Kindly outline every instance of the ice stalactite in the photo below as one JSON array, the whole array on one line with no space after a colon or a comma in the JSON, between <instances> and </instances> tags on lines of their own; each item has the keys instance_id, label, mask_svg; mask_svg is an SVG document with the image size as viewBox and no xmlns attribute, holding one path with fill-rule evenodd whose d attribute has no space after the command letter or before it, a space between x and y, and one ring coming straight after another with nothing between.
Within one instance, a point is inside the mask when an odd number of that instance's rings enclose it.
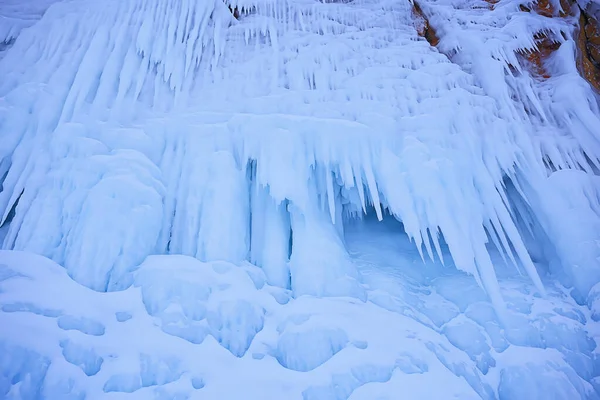
<instances>
[{"instance_id":1,"label":"ice stalactite","mask_svg":"<svg viewBox=\"0 0 600 400\"><path fill-rule=\"evenodd\" d=\"M307 294L317 296L350 296L365 300L366 296L358 280L358 274L325 208L319 207L316 203L317 195L315 183L308 181L308 185L312 190L311 201L302 207L297 206L292 202L290 206L290 212L293 244L290 260L291 283L294 294L298 296Z\"/></svg>"},{"instance_id":2,"label":"ice stalactite","mask_svg":"<svg viewBox=\"0 0 600 400\"><path fill-rule=\"evenodd\" d=\"M533 4L534 12L530 10L531 4L509 1L494 2L490 9L474 15L468 2L452 5L444 1L421 1L429 22L440 36L438 48L466 70L471 72L481 84L484 91L497 101L500 116L511 122L512 129L515 133L511 141L517 142L525 157L519 160L515 173L508 174L516 185L526 188L524 195L542 226L561 262L563 271L570 277L565 283L574 287L574 296L583 302L591 286L598 278L593 271L598 269L597 225L599 218L593 194L598 186L594 175L600 160L600 138L597 132L600 121L597 99L589 85L582 78L577 68L575 44L577 40L578 8L569 2L561 3L562 9L559 16L558 5L545 2L546 10L543 5ZM514 40L501 40L506 34ZM583 212L587 215L584 221L579 219ZM484 26L490 27L483 33L480 28ZM520 5L521 12L512 11ZM471 24L464 24L466 18Z\"/></svg>"},{"instance_id":3,"label":"ice stalactite","mask_svg":"<svg viewBox=\"0 0 600 400\"><path fill-rule=\"evenodd\" d=\"M290 289L290 274L288 262L291 254L292 234L289 215L286 201L278 203L269 195L268 189L253 182L251 193L251 246L250 261L263 269L269 283L273 285Z\"/></svg>"}]
</instances>

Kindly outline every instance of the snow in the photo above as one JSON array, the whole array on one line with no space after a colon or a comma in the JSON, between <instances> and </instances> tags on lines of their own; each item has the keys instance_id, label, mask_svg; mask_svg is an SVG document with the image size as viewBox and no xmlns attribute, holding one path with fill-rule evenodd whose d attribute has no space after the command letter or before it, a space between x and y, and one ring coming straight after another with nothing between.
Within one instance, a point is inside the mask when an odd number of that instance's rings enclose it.
<instances>
[{"instance_id":1,"label":"snow","mask_svg":"<svg viewBox=\"0 0 600 400\"><path fill-rule=\"evenodd\" d=\"M423 0L418 4L441 40L435 48L419 36L411 2L395 0L314 1L310 0L105 0L34 1L0 3L0 244L0 325L10 327L0 331L0 398L247 398L359 399L396 398L399 391L413 398L597 398L599 385L596 345L600 315L600 149L598 97L576 69L574 36L578 15L548 18L519 10L519 1ZM530 70L523 54L534 51L539 33L561 45L543 64L551 78L543 79ZM227 6L242 11L236 20Z\"/></svg>"},{"instance_id":2,"label":"snow","mask_svg":"<svg viewBox=\"0 0 600 400\"><path fill-rule=\"evenodd\" d=\"M596 333L589 331L590 310L575 303L559 286L547 284L548 297L540 299L531 283L505 266L499 282L514 326L502 329L485 294L469 276L438 262L429 262L418 270L414 265L423 262L397 222L379 222L374 217L348 226L346 240L354 264L363 277L367 302L346 297L291 296L290 290L268 285L262 269L246 262L236 265L223 261L205 263L188 256L174 255L149 256L132 274L133 284L126 290L102 293L73 282L64 268L41 256L15 251L0 251L0 325L11 328L0 330L0 346L3 350L1 397L11 399L115 396L119 398L242 398L249 394L262 398L335 399L395 398L398 393L408 393L410 398L547 398L549 388L560 398L598 398L589 382L596 372ZM443 256L449 257L447 246L442 247Z\"/></svg>"}]
</instances>

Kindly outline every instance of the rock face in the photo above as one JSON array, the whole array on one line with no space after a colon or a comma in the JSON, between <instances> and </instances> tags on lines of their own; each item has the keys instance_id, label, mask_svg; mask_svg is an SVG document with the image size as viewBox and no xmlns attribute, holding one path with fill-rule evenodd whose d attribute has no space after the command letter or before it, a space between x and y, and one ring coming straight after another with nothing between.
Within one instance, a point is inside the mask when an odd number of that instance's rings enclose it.
<instances>
[{"instance_id":1,"label":"rock face","mask_svg":"<svg viewBox=\"0 0 600 400\"><path fill-rule=\"evenodd\" d=\"M534 38L537 47L537 51L521 55L529 66L532 73L537 76L543 79L547 79L551 76L544 66L544 61L555 51L560 47L561 44L543 34L537 34ZM527 6L522 3L519 7L522 12L532 12L545 17L550 18L557 17L562 18L573 14L575 10L574 5L574 1L568 0L560 0L560 9L557 10L552 1L548 0L540 0Z\"/></svg>"},{"instance_id":2,"label":"rock face","mask_svg":"<svg viewBox=\"0 0 600 400\"><path fill-rule=\"evenodd\" d=\"M576 34L578 65L581 74L596 90L600 92L600 25L599 20L600 8L591 3L583 10L575 1L567 0L561 0L559 11L550 0L540 0L532 4L531 9L521 4L520 9L525 12L534 12L547 18L562 18L576 15L579 8L579 25ZM535 37L538 51L524 55L532 67L532 72L545 80L550 77L543 65L543 61L554 51L561 46L546 36Z\"/></svg>"},{"instance_id":3,"label":"rock face","mask_svg":"<svg viewBox=\"0 0 600 400\"><path fill-rule=\"evenodd\" d=\"M578 36L578 44L580 71L585 78L596 90L600 92L600 7L591 3L586 8L581 10L579 31Z\"/></svg>"},{"instance_id":4,"label":"rock face","mask_svg":"<svg viewBox=\"0 0 600 400\"><path fill-rule=\"evenodd\" d=\"M574 0L560 0L560 7L556 7L556 2L549 0L539 0L533 3L521 4L519 7L521 11L535 13L548 18L562 18L575 17L579 12L579 26L576 32L578 67L581 74L596 91L600 92L600 6L591 2L583 8ZM524 52L518 55L522 63L528 66L531 73L541 79L547 79L551 76L544 66L545 60L560 47L560 43L544 34L539 34L534 37L537 49L531 52ZM423 37L433 46L437 46L440 40L434 28L417 2L413 2L412 10L418 34ZM490 10L494 9L499 0L486 0Z\"/></svg>"},{"instance_id":5,"label":"rock face","mask_svg":"<svg viewBox=\"0 0 600 400\"><path fill-rule=\"evenodd\" d=\"M550 0L541 0L532 4L531 9L521 4L520 9L525 12L534 12L547 18L562 18L576 15L579 9L579 25L576 34L578 65L581 74L596 90L600 92L600 24L598 18L599 12L590 6L582 10L574 0L560 0L560 10L556 8ZM551 78L544 66L544 60L561 45L543 35L535 38L539 50L523 56L529 63L532 73L544 79Z\"/></svg>"},{"instance_id":6,"label":"rock face","mask_svg":"<svg viewBox=\"0 0 600 400\"><path fill-rule=\"evenodd\" d=\"M544 66L544 60L548 58L551 54L559 48L561 44L544 35L537 35L534 37L537 48L537 51L521 54L520 55L525 61L524 63L528 65L531 73L543 79L547 79L550 78L550 74Z\"/></svg>"},{"instance_id":7,"label":"rock face","mask_svg":"<svg viewBox=\"0 0 600 400\"><path fill-rule=\"evenodd\" d=\"M417 32L420 36L425 38L429 42L431 46L437 46L440 40L436 33L435 29L430 25L428 20L418 3L413 2L412 9L413 18L415 19L416 23Z\"/></svg>"}]
</instances>

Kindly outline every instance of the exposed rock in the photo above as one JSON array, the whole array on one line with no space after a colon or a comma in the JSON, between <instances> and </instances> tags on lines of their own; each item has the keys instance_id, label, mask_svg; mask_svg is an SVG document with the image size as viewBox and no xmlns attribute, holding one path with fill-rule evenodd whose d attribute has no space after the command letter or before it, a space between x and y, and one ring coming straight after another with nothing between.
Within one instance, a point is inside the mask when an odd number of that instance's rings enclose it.
<instances>
[{"instance_id":1,"label":"exposed rock","mask_svg":"<svg viewBox=\"0 0 600 400\"><path fill-rule=\"evenodd\" d=\"M413 17L416 22L416 26L417 32L420 36L425 38L429 42L431 46L437 46L440 40L434 28L430 25L428 20L421 8L417 2L413 2L412 7L412 11Z\"/></svg>"},{"instance_id":2,"label":"exposed rock","mask_svg":"<svg viewBox=\"0 0 600 400\"><path fill-rule=\"evenodd\" d=\"M600 25L598 16L582 9L580 15L580 25L576 37L578 52L578 66L581 74L596 90L600 91ZM537 49L531 52L524 52L519 55L524 64L528 66L531 73L541 79L550 79L550 74L544 66L544 61L555 51L560 47L560 43L545 34L540 33L534 37ZM555 7L556 2L551 0L540 0L533 2L519 5L522 12L533 12L548 18L563 18L569 16L575 16L579 8L575 0L560 0L560 8ZM438 46L440 39L435 30L430 24L420 5L413 1L412 12L418 34L429 42L431 46ZM490 5L490 9L493 10L498 0L484 0Z\"/></svg>"},{"instance_id":3,"label":"exposed rock","mask_svg":"<svg viewBox=\"0 0 600 400\"><path fill-rule=\"evenodd\" d=\"M597 18L589 13L585 10L581 10L580 21L577 37L578 59L578 65L582 75L596 90L600 92L600 24Z\"/></svg>"},{"instance_id":4,"label":"exposed rock","mask_svg":"<svg viewBox=\"0 0 600 400\"><path fill-rule=\"evenodd\" d=\"M552 17L556 15L556 11L553 6L549 0L540 0L538 1L533 3L532 6L532 11L540 15L547 17Z\"/></svg>"},{"instance_id":5,"label":"exposed rock","mask_svg":"<svg viewBox=\"0 0 600 400\"><path fill-rule=\"evenodd\" d=\"M535 13L549 18L558 16L560 17L564 17L568 15L573 15L573 13L575 1L569 0L560 0L560 9L556 11L555 4L550 0L539 0L526 4L528 5L522 4L519 6L521 11L528 12L535 12Z\"/></svg>"},{"instance_id":6,"label":"exposed rock","mask_svg":"<svg viewBox=\"0 0 600 400\"><path fill-rule=\"evenodd\" d=\"M525 59L530 68L530 72L537 76L547 80L551 76L544 66L544 60L560 47L560 43L556 42L545 35L536 35L534 38L536 42L537 51L520 54L523 60Z\"/></svg>"},{"instance_id":7,"label":"exposed rock","mask_svg":"<svg viewBox=\"0 0 600 400\"><path fill-rule=\"evenodd\" d=\"M600 91L600 25L597 18L585 10L580 10L579 26L575 37L578 51L578 66L581 74L596 90ZM544 35L535 36L537 51L522 55L529 65L531 73L545 80L551 76L544 67L543 61L561 46ZM563 17L576 15L578 7L573 0L560 0L560 10L556 10L554 3L550 0L541 0L527 5L519 5L522 12L533 12L546 17Z\"/></svg>"},{"instance_id":8,"label":"exposed rock","mask_svg":"<svg viewBox=\"0 0 600 400\"><path fill-rule=\"evenodd\" d=\"M532 52L520 53L521 58L529 67L530 72L534 75L543 79L547 79L551 76L544 66L544 60L560 47L560 43L553 40L544 34L538 34L534 36L537 49ZM573 6L574 2L570 0L560 0L561 9L557 12L551 0L540 0L536 2L519 5L520 10L524 12L532 12L549 18L558 16L563 17L573 12Z\"/></svg>"}]
</instances>

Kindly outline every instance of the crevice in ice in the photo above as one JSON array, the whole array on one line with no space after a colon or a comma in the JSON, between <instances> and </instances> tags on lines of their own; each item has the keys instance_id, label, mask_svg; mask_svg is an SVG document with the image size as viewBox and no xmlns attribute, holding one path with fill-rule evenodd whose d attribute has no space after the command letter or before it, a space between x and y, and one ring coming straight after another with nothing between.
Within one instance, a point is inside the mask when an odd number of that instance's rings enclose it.
<instances>
[{"instance_id":1,"label":"crevice in ice","mask_svg":"<svg viewBox=\"0 0 600 400\"><path fill-rule=\"evenodd\" d=\"M11 48L15 41L14 37L13 39L12 37L11 39L0 41L0 59L5 53L5 52Z\"/></svg>"},{"instance_id":2,"label":"crevice in ice","mask_svg":"<svg viewBox=\"0 0 600 400\"><path fill-rule=\"evenodd\" d=\"M23 192L20 193L22 194L18 196L16 200L5 214L0 222L0 241L1 247L10 247L14 244L10 243L6 243L7 236L10 230L10 224L14 219L16 215L16 211ZM2 192L1 181L0 183L0 193Z\"/></svg>"},{"instance_id":3,"label":"crevice in ice","mask_svg":"<svg viewBox=\"0 0 600 400\"><path fill-rule=\"evenodd\" d=\"M600 93L600 12L596 12L595 17L587 8L583 9L579 6L580 17L577 35L578 65L582 74L597 92Z\"/></svg>"},{"instance_id":4,"label":"crevice in ice","mask_svg":"<svg viewBox=\"0 0 600 400\"><path fill-rule=\"evenodd\" d=\"M560 274L562 269L556 267L556 251L553 245L550 241L532 207L523 196L522 192L518 190L510 179L505 179L504 184L511 213L521 236L524 242L529 255L533 263L537 266L538 271L548 272L555 274ZM567 286L569 286L569 282L561 281ZM544 266L549 267L544 271Z\"/></svg>"}]
</instances>

